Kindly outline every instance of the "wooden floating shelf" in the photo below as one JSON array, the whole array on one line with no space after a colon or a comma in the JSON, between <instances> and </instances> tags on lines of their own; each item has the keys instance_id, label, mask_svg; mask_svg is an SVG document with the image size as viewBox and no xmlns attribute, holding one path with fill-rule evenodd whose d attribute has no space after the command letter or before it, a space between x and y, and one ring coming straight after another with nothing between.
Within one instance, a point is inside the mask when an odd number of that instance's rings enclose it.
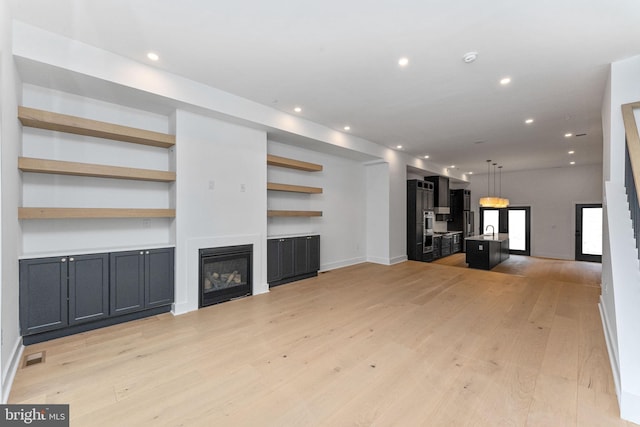
<instances>
[{"instance_id":1,"label":"wooden floating shelf","mask_svg":"<svg viewBox=\"0 0 640 427\"><path fill-rule=\"evenodd\" d=\"M151 181L168 182L172 182L176 180L176 172L132 168L92 164L22 157L19 157L18 162L18 168L24 172L56 174L65 175L109 178Z\"/></svg>"},{"instance_id":2,"label":"wooden floating shelf","mask_svg":"<svg viewBox=\"0 0 640 427\"><path fill-rule=\"evenodd\" d=\"M267 190L277 191L292 192L312 194L319 194L323 192L323 189L319 187L311 187L294 185L288 184L275 183L267 182Z\"/></svg>"},{"instance_id":3,"label":"wooden floating shelf","mask_svg":"<svg viewBox=\"0 0 640 427\"><path fill-rule=\"evenodd\" d=\"M69 219L94 218L174 218L176 214L175 209L141 209L119 208L56 208L34 207L19 207L18 219Z\"/></svg>"},{"instance_id":4,"label":"wooden floating shelf","mask_svg":"<svg viewBox=\"0 0 640 427\"><path fill-rule=\"evenodd\" d=\"M63 132L94 137L109 139L151 146L167 148L175 145L176 139L174 135L162 133L130 127L83 118L20 106L18 108L18 118L24 126Z\"/></svg>"},{"instance_id":5,"label":"wooden floating shelf","mask_svg":"<svg viewBox=\"0 0 640 427\"><path fill-rule=\"evenodd\" d=\"M318 217L322 216L322 211L303 211L281 210L267 210L267 217Z\"/></svg>"},{"instance_id":6,"label":"wooden floating shelf","mask_svg":"<svg viewBox=\"0 0 640 427\"><path fill-rule=\"evenodd\" d=\"M313 172L323 171L323 166L318 164L311 163L272 155L267 155L267 165L282 167L299 170Z\"/></svg>"}]
</instances>

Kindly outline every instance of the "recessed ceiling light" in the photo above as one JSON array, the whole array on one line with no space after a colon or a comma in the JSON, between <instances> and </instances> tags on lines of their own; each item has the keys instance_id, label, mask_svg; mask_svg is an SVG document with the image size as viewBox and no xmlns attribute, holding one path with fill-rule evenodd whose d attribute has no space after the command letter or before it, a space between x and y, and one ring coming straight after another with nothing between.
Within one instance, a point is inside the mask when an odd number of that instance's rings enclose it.
<instances>
[{"instance_id":1,"label":"recessed ceiling light","mask_svg":"<svg viewBox=\"0 0 640 427\"><path fill-rule=\"evenodd\" d=\"M449 168L455 168L455 165L450 165Z\"/></svg>"},{"instance_id":2,"label":"recessed ceiling light","mask_svg":"<svg viewBox=\"0 0 640 427\"><path fill-rule=\"evenodd\" d=\"M574 135L571 133L565 133L564 137L567 138L571 137L572 136Z\"/></svg>"},{"instance_id":3,"label":"recessed ceiling light","mask_svg":"<svg viewBox=\"0 0 640 427\"><path fill-rule=\"evenodd\" d=\"M473 175L473 171L468 171L470 172L466 172L468 173L466 174Z\"/></svg>"},{"instance_id":4,"label":"recessed ceiling light","mask_svg":"<svg viewBox=\"0 0 640 427\"><path fill-rule=\"evenodd\" d=\"M342 128L346 131L349 131L351 129L350 126L344 126L344 128Z\"/></svg>"},{"instance_id":5,"label":"recessed ceiling light","mask_svg":"<svg viewBox=\"0 0 640 427\"><path fill-rule=\"evenodd\" d=\"M300 107L295 107L294 110L295 112L300 113L302 110L302 108Z\"/></svg>"},{"instance_id":6,"label":"recessed ceiling light","mask_svg":"<svg viewBox=\"0 0 640 427\"><path fill-rule=\"evenodd\" d=\"M570 163L571 165L575 165L576 162L575 161L571 161Z\"/></svg>"},{"instance_id":7,"label":"recessed ceiling light","mask_svg":"<svg viewBox=\"0 0 640 427\"><path fill-rule=\"evenodd\" d=\"M404 147L401 145L397 145L396 147L397 149L401 149Z\"/></svg>"},{"instance_id":8,"label":"recessed ceiling light","mask_svg":"<svg viewBox=\"0 0 640 427\"><path fill-rule=\"evenodd\" d=\"M511 82L511 78L509 77L505 77L501 79L500 82L501 85L507 85Z\"/></svg>"},{"instance_id":9,"label":"recessed ceiling light","mask_svg":"<svg viewBox=\"0 0 640 427\"><path fill-rule=\"evenodd\" d=\"M159 59L159 55L153 52L149 52L148 54L147 52L147 58L153 61L158 61Z\"/></svg>"},{"instance_id":10,"label":"recessed ceiling light","mask_svg":"<svg viewBox=\"0 0 640 427\"><path fill-rule=\"evenodd\" d=\"M409 59L407 57L403 57L398 60L398 65L402 67L406 67L409 63Z\"/></svg>"},{"instance_id":11,"label":"recessed ceiling light","mask_svg":"<svg viewBox=\"0 0 640 427\"><path fill-rule=\"evenodd\" d=\"M526 119L525 122L527 124L532 124L534 121L534 119L530 118L528 119Z\"/></svg>"},{"instance_id":12,"label":"recessed ceiling light","mask_svg":"<svg viewBox=\"0 0 640 427\"><path fill-rule=\"evenodd\" d=\"M568 154L570 154L570 155L575 153L575 151L573 150L569 151L568 150Z\"/></svg>"},{"instance_id":13,"label":"recessed ceiling light","mask_svg":"<svg viewBox=\"0 0 640 427\"><path fill-rule=\"evenodd\" d=\"M431 156L428 155L425 155L424 158L427 159Z\"/></svg>"}]
</instances>

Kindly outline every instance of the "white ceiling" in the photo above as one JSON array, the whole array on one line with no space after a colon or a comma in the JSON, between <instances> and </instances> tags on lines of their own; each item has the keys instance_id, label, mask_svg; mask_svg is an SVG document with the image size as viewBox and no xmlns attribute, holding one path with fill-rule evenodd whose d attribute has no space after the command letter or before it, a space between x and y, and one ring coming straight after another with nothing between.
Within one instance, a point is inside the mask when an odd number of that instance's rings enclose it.
<instances>
[{"instance_id":1,"label":"white ceiling","mask_svg":"<svg viewBox=\"0 0 640 427\"><path fill-rule=\"evenodd\" d=\"M239 0L229 1L207 0L11 0L14 18L142 62L152 63L145 57L148 51L158 52L160 59L154 66L293 114L294 105L304 108L300 116L338 130L349 124L353 134L387 146L404 145L402 150L417 157L428 154L433 162L443 165L455 164L461 172L486 173L486 158L504 165L504 171L567 166L572 159L578 164L602 163L601 106L610 62L640 54L640 1L636 0L374 0ZM468 51L478 51L478 61L466 65L461 57ZM398 58L408 56L410 63L405 69L398 66ZM499 79L510 75L512 83L501 87ZM587 136L565 138L565 132ZM530 125L523 124L528 117L536 121Z\"/></svg>"}]
</instances>

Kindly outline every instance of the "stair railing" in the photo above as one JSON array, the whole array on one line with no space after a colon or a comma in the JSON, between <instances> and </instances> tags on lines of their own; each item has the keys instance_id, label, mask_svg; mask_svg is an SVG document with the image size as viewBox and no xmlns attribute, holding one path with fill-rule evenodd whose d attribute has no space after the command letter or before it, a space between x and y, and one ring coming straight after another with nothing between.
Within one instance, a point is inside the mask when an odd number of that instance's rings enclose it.
<instances>
[{"instance_id":1,"label":"stair railing","mask_svg":"<svg viewBox=\"0 0 640 427\"><path fill-rule=\"evenodd\" d=\"M622 112L625 130L626 139L625 156L625 184L633 227L637 249L640 241L640 228L638 222L640 219L640 206L638 198L638 188L640 185L640 137L634 113L634 108L640 108L640 102L622 105ZM638 252L638 257L640 260L640 252Z\"/></svg>"}]
</instances>

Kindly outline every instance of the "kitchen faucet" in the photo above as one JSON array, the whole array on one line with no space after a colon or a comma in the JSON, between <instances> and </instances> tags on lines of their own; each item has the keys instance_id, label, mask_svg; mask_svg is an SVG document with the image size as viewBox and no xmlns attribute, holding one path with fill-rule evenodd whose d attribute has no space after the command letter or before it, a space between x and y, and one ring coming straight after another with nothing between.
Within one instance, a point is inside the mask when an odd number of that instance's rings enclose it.
<instances>
[{"instance_id":1,"label":"kitchen faucet","mask_svg":"<svg viewBox=\"0 0 640 427\"><path fill-rule=\"evenodd\" d=\"M490 226L492 229L492 238L496 237L495 236L495 229L493 225L487 225L485 229L485 234Z\"/></svg>"}]
</instances>

